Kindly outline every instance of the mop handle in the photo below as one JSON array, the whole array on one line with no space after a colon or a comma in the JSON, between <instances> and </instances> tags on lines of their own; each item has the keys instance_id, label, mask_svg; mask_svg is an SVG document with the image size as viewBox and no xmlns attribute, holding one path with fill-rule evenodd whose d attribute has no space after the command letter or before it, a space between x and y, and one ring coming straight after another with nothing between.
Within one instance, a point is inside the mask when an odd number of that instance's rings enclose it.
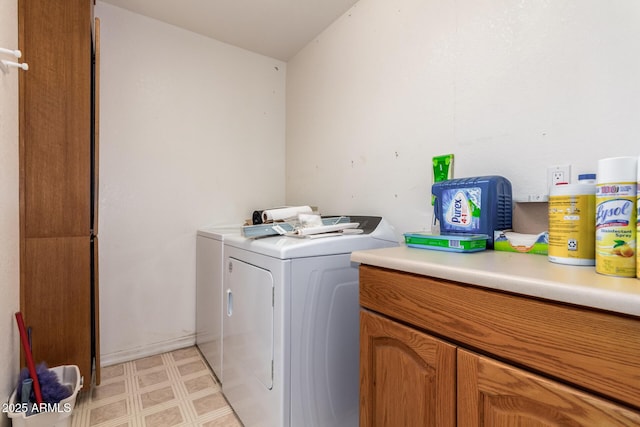
<instances>
[{"instance_id":1,"label":"mop handle","mask_svg":"<svg viewBox=\"0 0 640 427\"><path fill-rule=\"evenodd\" d=\"M39 405L43 402L41 393L40 386L29 343L24 324L23 318L21 312L16 312L15 315L17 322L20 334L22 345L25 353L25 357L30 375L33 381L33 387L37 404Z\"/></svg>"}]
</instances>

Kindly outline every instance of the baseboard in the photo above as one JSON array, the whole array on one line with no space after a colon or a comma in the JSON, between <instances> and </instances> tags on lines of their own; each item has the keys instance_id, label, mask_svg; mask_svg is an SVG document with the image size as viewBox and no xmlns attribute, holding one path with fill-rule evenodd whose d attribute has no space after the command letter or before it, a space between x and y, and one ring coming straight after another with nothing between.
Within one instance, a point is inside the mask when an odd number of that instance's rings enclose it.
<instances>
[{"instance_id":1,"label":"baseboard","mask_svg":"<svg viewBox=\"0 0 640 427\"><path fill-rule=\"evenodd\" d=\"M195 334L185 336L161 342L149 344L142 347L124 350L112 353L104 354L100 354L101 366L104 367L134 360L167 352L195 345L196 339Z\"/></svg>"}]
</instances>

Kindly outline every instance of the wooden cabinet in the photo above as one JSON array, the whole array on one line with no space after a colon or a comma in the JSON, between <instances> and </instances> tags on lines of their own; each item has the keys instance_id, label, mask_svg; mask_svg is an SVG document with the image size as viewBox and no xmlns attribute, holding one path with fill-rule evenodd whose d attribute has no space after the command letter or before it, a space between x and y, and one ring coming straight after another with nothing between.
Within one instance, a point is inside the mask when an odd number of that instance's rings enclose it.
<instances>
[{"instance_id":1,"label":"wooden cabinet","mask_svg":"<svg viewBox=\"0 0 640 427\"><path fill-rule=\"evenodd\" d=\"M25 260L38 260L27 263L24 283L30 285L23 288L25 303L22 310L25 318L33 331L33 352L35 361L45 361L51 366L62 364L76 364L72 355L85 354L90 347L90 331L86 326L90 319L90 313L86 303L90 301L90 259L90 241L83 237L59 237L27 239ZM40 309L39 314L33 309ZM69 339L69 335L73 335L73 339ZM53 306L41 307L46 304Z\"/></svg>"},{"instance_id":2,"label":"wooden cabinet","mask_svg":"<svg viewBox=\"0 0 640 427\"><path fill-rule=\"evenodd\" d=\"M456 417L455 410L455 385L456 348L452 345L410 328L369 312L361 311L361 378L360 413L361 425L372 426L454 426Z\"/></svg>"},{"instance_id":3,"label":"wooden cabinet","mask_svg":"<svg viewBox=\"0 0 640 427\"><path fill-rule=\"evenodd\" d=\"M360 269L361 335L361 426L409 425L436 426L445 425L423 415L436 401L448 408L440 410L444 413L454 412L457 426L640 426L640 319L633 317L519 296L460 283L362 265ZM456 361L442 365L426 357L423 366L432 370L429 376L415 367L416 347L421 348L419 343L430 343L455 349ZM447 398L447 392L433 392L433 380L448 383L443 377L456 380L455 397ZM396 425L386 414L405 417ZM395 350L380 350L390 343ZM384 384L402 384L388 388Z\"/></svg>"},{"instance_id":4,"label":"wooden cabinet","mask_svg":"<svg viewBox=\"0 0 640 427\"><path fill-rule=\"evenodd\" d=\"M20 129L23 176L22 194L24 198L23 223L26 237L80 236L88 235L90 225L91 129L91 78L92 73L91 30L92 22L90 0L19 0L20 45L25 61L29 61L29 71L20 75Z\"/></svg>"},{"instance_id":5,"label":"wooden cabinet","mask_svg":"<svg viewBox=\"0 0 640 427\"><path fill-rule=\"evenodd\" d=\"M29 63L29 71L20 74L19 90L20 148L21 309L27 326L32 327L33 355L36 362L44 361L50 366L65 364L78 365L87 385L91 382L91 366L97 356L96 347L94 301L97 291L92 282L97 276L92 249L94 206L92 202L94 118L93 104L94 90L92 29L93 23L93 0L18 0L19 44L25 62Z\"/></svg>"},{"instance_id":6,"label":"wooden cabinet","mask_svg":"<svg viewBox=\"0 0 640 427\"><path fill-rule=\"evenodd\" d=\"M461 426L480 426L503 427L524 426L640 426L640 414L605 400L560 383L492 359L459 349L458 354L458 421Z\"/></svg>"}]
</instances>

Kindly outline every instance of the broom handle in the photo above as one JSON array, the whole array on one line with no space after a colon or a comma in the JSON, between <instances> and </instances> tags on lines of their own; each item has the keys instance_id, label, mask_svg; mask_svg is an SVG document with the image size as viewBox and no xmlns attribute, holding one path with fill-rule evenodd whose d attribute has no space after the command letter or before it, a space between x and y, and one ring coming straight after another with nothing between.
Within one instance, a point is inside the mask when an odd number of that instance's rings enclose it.
<instances>
[{"instance_id":1,"label":"broom handle","mask_svg":"<svg viewBox=\"0 0 640 427\"><path fill-rule=\"evenodd\" d=\"M33 381L33 387L37 404L39 405L43 402L41 393L40 386L29 343L24 324L23 318L21 312L16 312L15 315L17 322L20 334L22 344L25 354L28 369L31 377Z\"/></svg>"}]
</instances>

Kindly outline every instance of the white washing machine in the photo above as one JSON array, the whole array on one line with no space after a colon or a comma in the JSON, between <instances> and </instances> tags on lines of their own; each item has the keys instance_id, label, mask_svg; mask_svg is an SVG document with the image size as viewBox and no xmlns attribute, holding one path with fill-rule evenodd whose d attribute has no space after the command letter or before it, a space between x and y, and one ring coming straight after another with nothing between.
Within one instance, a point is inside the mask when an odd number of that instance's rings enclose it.
<instances>
[{"instance_id":1,"label":"white washing machine","mask_svg":"<svg viewBox=\"0 0 640 427\"><path fill-rule=\"evenodd\" d=\"M223 284L223 243L226 236L241 234L241 225L217 226L206 227L198 230L196 238L196 344L221 383L223 379L222 366L223 347L222 342Z\"/></svg>"},{"instance_id":2,"label":"white washing machine","mask_svg":"<svg viewBox=\"0 0 640 427\"><path fill-rule=\"evenodd\" d=\"M392 227L382 217L350 217L351 221L360 223L362 234L312 239L279 236L252 240L237 236L228 236L224 242L225 275L224 280L223 349L223 393L246 427L261 426L325 427L358 426L359 397L359 322L358 267L350 261L351 251L397 246L399 239Z\"/></svg>"}]
</instances>

